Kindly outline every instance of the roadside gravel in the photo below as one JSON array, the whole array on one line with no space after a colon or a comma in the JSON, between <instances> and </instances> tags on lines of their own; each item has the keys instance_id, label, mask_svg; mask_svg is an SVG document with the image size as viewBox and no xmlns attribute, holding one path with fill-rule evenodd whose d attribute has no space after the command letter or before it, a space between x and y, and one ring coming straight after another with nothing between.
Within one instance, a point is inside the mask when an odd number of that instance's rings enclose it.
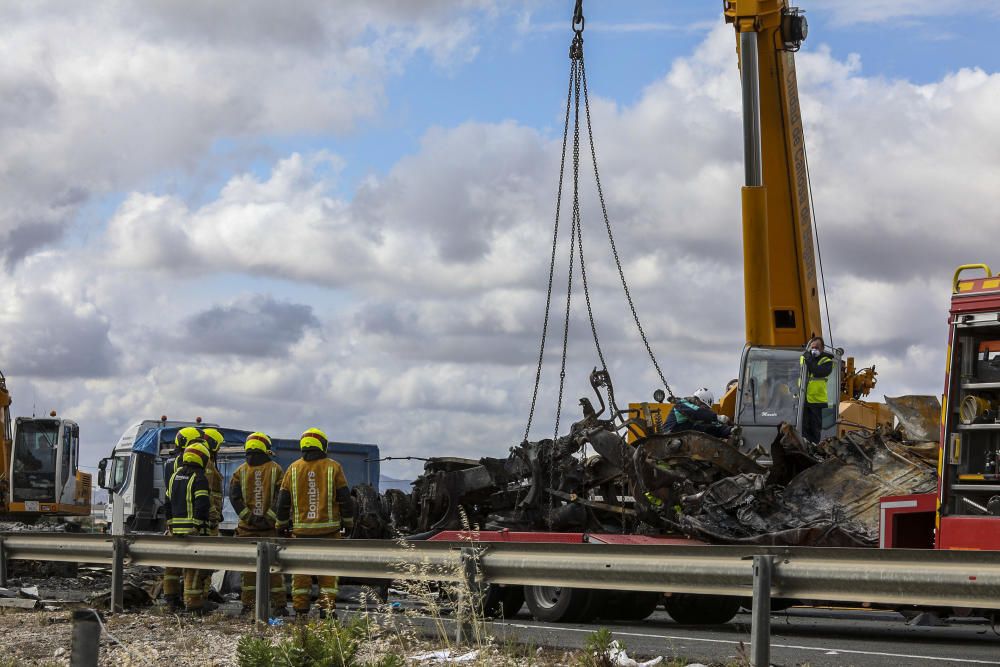
<instances>
[{"instance_id":1,"label":"roadside gravel","mask_svg":"<svg viewBox=\"0 0 1000 667\"><path fill-rule=\"evenodd\" d=\"M106 616L104 621L107 632L102 632L100 644L100 666L171 665L209 667L235 666L236 645L240 636L250 631L252 624L250 619L213 615L203 619L187 618L152 611L138 614L134 613ZM0 656L13 660L14 665L68 665L71 645L71 611L41 612L21 612L0 610L0 616L3 632L0 636ZM121 643L112 640L108 633Z\"/></svg>"}]
</instances>

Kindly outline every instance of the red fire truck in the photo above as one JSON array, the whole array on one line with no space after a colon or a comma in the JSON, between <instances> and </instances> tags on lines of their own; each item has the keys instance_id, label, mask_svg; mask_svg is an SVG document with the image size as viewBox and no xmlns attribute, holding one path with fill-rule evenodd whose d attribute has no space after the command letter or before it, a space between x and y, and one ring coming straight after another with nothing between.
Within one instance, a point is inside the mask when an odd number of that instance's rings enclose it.
<instances>
[{"instance_id":1,"label":"red fire truck","mask_svg":"<svg viewBox=\"0 0 1000 667\"><path fill-rule=\"evenodd\" d=\"M982 550L1000 550L1000 378L1000 280L985 263L959 266L954 275L950 312L947 362L942 407L937 493L890 497L881 499L881 525L880 546L888 547ZM972 269L984 272L982 277L964 277Z\"/></svg>"}]
</instances>

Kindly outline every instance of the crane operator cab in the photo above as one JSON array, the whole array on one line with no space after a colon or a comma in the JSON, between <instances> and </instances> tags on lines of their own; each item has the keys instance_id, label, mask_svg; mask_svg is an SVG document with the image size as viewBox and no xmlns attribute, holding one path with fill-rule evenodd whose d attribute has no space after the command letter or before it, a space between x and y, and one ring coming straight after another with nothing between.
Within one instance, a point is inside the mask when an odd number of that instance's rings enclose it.
<instances>
[{"instance_id":1,"label":"crane operator cab","mask_svg":"<svg viewBox=\"0 0 1000 667\"><path fill-rule=\"evenodd\" d=\"M791 424L801 436L803 432L806 378L805 366L801 362L803 350L798 348L756 347L747 346L744 350L741 362L742 370L738 386L735 422L742 430L742 451L749 451L760 445L767 453L776 436L778 426L783 423ZM822 413L822 439L836 435L840 392L843 350L826 347L826 351L832 355L834 367L828 379L828 403Z\"/></svg>"}]
</instances>

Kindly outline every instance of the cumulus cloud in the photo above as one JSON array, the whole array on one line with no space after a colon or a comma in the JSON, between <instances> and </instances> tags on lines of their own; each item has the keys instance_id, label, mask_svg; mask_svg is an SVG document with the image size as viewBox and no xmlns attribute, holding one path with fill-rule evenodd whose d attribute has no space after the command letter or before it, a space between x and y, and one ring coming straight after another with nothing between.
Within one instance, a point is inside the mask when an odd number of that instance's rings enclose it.
<instances>
[{"instance_id":1,"label":"cumulus cloud","mask_svg":"<svg viewBox=\"0 0 1000 667\"><path fill-rule=\"evenodd\" d=\"M0 343L0 355L4 360L4 371L12 375L21 375L45 378L92 378L112 375L116 370L117 351L109 338L110 321L93 304L68 302L55 293L45 290L23 290L9 288L4 290L3 304L0 308L0 320L5 332Z\"/></svg>"},{"instance_id":2,"label":"cumulus cloud","mask_svg":"<svg viewBox=\"0 0 1000 667\"><path fill-rule=\"evenodd\" d=\"M6 33L0 51L5 67L0 79L0 256L8 265L63 234L86 200L145 185L165 174L197 173L198 179L210 179L228 164L213 164L213 151L222 142L249 142L252 148L260 138L310 133L344 133L378 112L385 104L384 82L416 53L428 53L443 66L470 59L476 51L472 18L494 9L489 0L402 2L395 1L299 2L287 7L257 0L233 5L227 3L123 2L66 5L58 2L8 2L0 10Z\"/></svg>"},{"instance_id":3,"label":"cumulus cloud","mask_svg":"<svg viewBox=\"0 0 1000 667\"><path fill-rule=\"evenodd\" d=\"M290 347L302 339L308 329L318 328L319 324L311 306L279 301L268 295L255 295L239 299L228 305L215 306L187 318L183 326L184 338L175 342L182 351L196 353L241 355L256 357L272 357L286 355Z\"/></svg>"}]
</instances>

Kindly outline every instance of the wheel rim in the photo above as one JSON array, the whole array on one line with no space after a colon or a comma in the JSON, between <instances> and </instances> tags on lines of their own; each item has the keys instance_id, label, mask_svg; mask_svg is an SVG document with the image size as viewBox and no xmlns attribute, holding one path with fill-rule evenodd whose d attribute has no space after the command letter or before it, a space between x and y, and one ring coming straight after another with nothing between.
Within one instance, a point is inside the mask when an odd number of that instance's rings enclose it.
<instances>
[{"instance_id":1,"label":"wheel rim","mask_svg":"<svg viewBox=\"0 0 1000 667\"><path fill-rule=\"evenodd\" d=\"M526 597L530 599L534 605L539 608L550 609L556 606L562 597L563 591L562 587L544 586L528 586L525 591Z\"/></svg>"}]
</instances>

